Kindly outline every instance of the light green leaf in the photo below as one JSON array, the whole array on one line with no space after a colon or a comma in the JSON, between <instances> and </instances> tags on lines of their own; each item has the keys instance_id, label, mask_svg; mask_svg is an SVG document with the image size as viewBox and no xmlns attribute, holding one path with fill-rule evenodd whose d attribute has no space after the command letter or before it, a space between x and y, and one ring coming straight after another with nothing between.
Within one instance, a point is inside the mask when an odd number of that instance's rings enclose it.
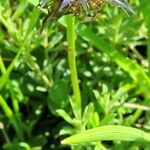
<instances>
[{"instance_id":1,"label":"light green leaf","mask_svg":"<svg viewBox=\"0 0 150 150\"><path fill-rule=\"evenodd\" d=\"M72 127L68 126L63 127L60 131L59 134L60 135L72 135L76 133L76 129Z\"/></svg>"},{"instance_id":2,"label":"light green leaf","mask_svg":"<svg viewBox=\"0 0 150 150\"><path fill-rule=\"evenodd\" d=\"M22 1L17 8L17 9L14 13L12 17L13 21L14 20L23 14L28 5L28 2L26 1Z\"/></svg>"},{"instance_id":3,"label":"light green leaf","mask_svg":"<svg viewBox=\"0 0 150 150\"><path fill-rule=\"evenodd\" d=\"M56 113L69 123L72 124L73 124L73 122L70 116L62 109L58 109L57 111L56 109Z\"/></svg>"},{"instance_id":4,"label":"light green leaf","mask_svg":"<svg viewBox=\"0 0 150 150\"><path fill-rule=\"evenodd\" d=\"M39 0L27 0L28 2L35 6L37 6L39 4Z\"/></svg>"},{"instance_id":5,"label":"light green leaf","mask_svg":"<svg viewBox=\"0 0 150 150\"><path fill-rule=\"evenodd\" d=\"M103 125L105 125L112 121L115 117L115 114L111 113L109 114L107 114L100 122L101 127Z\"/></svg>"},{"instance_id":6,"label":"light green leaf","mask_svg":"<svg viewBox=\"0 0 150 150\"><path fill-rule=\"evenodd\" d=\"M106 126L103 126L87 130L82 132L78 134L76 134L67 138L60 142L63 144L76 144L85 143L101 141L112 141L110 140L117 141L145 141L150 142L150 134L147 133L139 129L134 128L130 127L114 125L110 125Z\"/></svg>"},{"instance_id":7,"label":"light green leaf","mask_svg":"<svg viewBox=\"0 0 150 150\"><path fill-rule=\"evenodd\" d=\"M94 107L93 103L91 103L85 107L83 115L83 121L85 124L86 125L89 120L90 120L92 116L94 111Z\"/></svg>"}]
</instances>

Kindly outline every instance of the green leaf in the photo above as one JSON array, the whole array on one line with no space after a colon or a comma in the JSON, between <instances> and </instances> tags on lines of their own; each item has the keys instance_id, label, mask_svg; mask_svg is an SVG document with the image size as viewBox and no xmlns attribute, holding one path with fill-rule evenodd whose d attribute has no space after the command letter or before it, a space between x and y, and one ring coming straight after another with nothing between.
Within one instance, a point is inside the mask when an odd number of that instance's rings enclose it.
<instances>
[{"instance_id":1,"label":"green leaf","mask_svg":"<svg viewBox=\"0 0 150 150\"><path fill-rule=\"evenodd\" d=\"M13 21L14 20L23 14L28 5L28 2L26 1L22 1L17 8L17 9L14 13L12 17Z\"/></svg>"},{"instance_id":2,"label":"green leaf","mask_svg":"<svg viewBox=\"0 0 150 150\"><path fill-rule=\"evenodd\" d=\"M16 62L17 62L20 55L22 51L22 50L21 48L15 57L12 62L7 69L5 73L3 73L3 74L0 78L0 84L1 82L0 87L0 91L2 89L5 84L6 84L13 69ZM2 65L2 64L1 63L1 65Z\"/></svg>"},{"instance_id":3,"label":"green leaf","mask_svg":"<svg viewBox=\"0 0 150 150\"><path fill-rule=\"evenodd\" d=\"M6 115L10 122L13 126L15 128L16 132L17 133L19 138L23 140L24 136L23 138L23 133L20 126L19 125L12 111L2 96L0 94L0 106L3 110L5 115Z\"/></svg>"},{"instance_id":4,"label":"green leaf","mask_svg":"<svg viewBox=\"0 0 150 150\"><path fill-rule=\"evenodd\" d=\"M67 27L66 16L62 16L58 21L59 23L65 27Z\"/></svg>"},{"instance_id":5,"label":"green leaf","mask_svg":"<svg viewBox=\"0 0 150 150\"><path fill-rule=\"evenodd\" d=\"M93 114L94 110L94 106L93 103L91 103L85 107L83 115L83 121L85 125L86 125L91 118Z\"/></svg>"},{"instance_id":6,"label":"green leaf","mask_svg":"<svg viewBox=\"0 0 150 150\"><path fill-rule=\"evenodd\" d=\"M63 127L60 131L59 134L60 135L72 135L76 133L76 129L72 127L68 126Z\"/></svg>"},{"instance_id":7,"label":"green leaf","mask_svg":"<svg viewBox=\"0 0 150 150\"><path fill-rule=\"evenodd\" d=\"M109 126L104 126L91 129L84 131L78 134L76 134L67 138L60 142L63 144L77 144L93 142L102 141L112 141L110 140L117 141L143 141L150 142L150 134L147 133L139 129L134 128L130 127L114 125L107 125Z\"/></svg>"},{"instance_id":8,"label":"green leaf","mask_svg":"<svg viewBox=\"0 0 150 150\"><path fill-rule=\"evenodd\" d=\"M39 4L39 0L27 0L28 2L35 6L37 6Z\"/></svg>"},{"instance_id":9,"label":"green leaf","mask_svg":"<svg viewBox=\"0 0 150 150\"><path fill-rule=\"evenodd\" d=\"M56 113L69 123L72 124L73 124L73 122L70 116L62 109L58 109L57 111L56 109Z\"/></svg>"},{"instance_id":10,"label":"green leaf","mask_svg":"<svg viewBox=\"0 0 150 150\"><path fill-rule=\"evenodd\" d=\"M40 13L38 9L33 9L33 10L32 14L30 18L30 22L26 31L26 36L24 37L27 37L30 33L31 32L32 32L35 27L37 21L39 17Z\"/></svg>"},{"instance_id":11,"label":"green leaf","mask_svg":"<svg viewBox=\"0 0 150 150\"><path fill-rule=\"evenodd\" d=\"M94 112L92 116L91 122L93 127L98 127L99 125L99 116L97 112Z\"/></svg>"},{"instance_id":12,"label":"green leaf","mask_svg":"<svg viewBox=\"0 0 150 150\"><path fill-rule=\"evenodd\" d=\"M74 98L69 98L70 103L75 117L78 118L78 117L80 113L79 114L80 110L79 107L78 107L76 102L75 102Z\"/></svg>"},{"instance_id":13,"label":"green leaf","mask_svg":"<svg viewBox=\"0 0 150 150\"><path fill-rule=\"evenodd\" d=\"M57 80L59 81L55 83L53 87L51 87L49 91L48 104L50 110L51 110L54 114L56 110L61 109L65 110L68 104L69 104L68 95L68 89L67 84L66 82L62 80Z\"/></svg>"},{"instance_id":14,"label":"green leaf","mask_svg":"<svg viewBox=\"0 0 150 150\"><path fill-rule=\"evenodd\" d=\"M100 122L101 127L103 125L105 125L112 121L114 120L112 119L114 119L116 115L112 113L109 114L107 114Z\"/></svg>"},{"instance_id":15,"label":"green leaf","mask_svg":"<svg viewBox=\"0 0 150 150\"><path fill-rule=\"evenodd\" d=\"M19 150L31 150L30 146L26 143L22 142L18 143L14 142L10 143L7 143L3 145L3 148L6 149L10 150L14 149Z\"/></svg>"}]
</instances>

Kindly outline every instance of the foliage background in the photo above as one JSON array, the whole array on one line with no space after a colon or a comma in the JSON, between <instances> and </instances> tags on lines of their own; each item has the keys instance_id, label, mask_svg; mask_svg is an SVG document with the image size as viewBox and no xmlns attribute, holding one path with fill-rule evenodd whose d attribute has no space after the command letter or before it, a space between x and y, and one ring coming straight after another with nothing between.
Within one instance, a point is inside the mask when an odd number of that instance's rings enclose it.
<instances>
[{"instance_id":1,"label":"foliage background","mask_svg":"<svg viewBox=\"0 0 150 150\"><path fill-rule=\"evenodd\" d=\"M72 135L78 131L72 126L66 118L68 113L72 117L72 110L69 102L69 98L72 94L72 89L66 51L67 47L66 37L65 18L62 18L58 21L50 20L42 33L40 31L42 20L45 15L42 11L36 8L27 1L21 0L11 1L13 0L1 0L0 3L0 93L0 120L1 124L0 141L1 149L56 149L70 149L69 146L62 146L59 141L65 137L65 133ZM150 116L149 112L150 108L150 76L149 78L150 70L149 66L150 58L150 4L149 0L129 0L135 11L135 15L127 16L124 11L109 4L105 6L102 11L94 21L82 23L76 18L76 51L77 67L82 99L82 107L84 111L87 105L91 110L85 116L86 128L91 128L102 125L113 124L131 126L143 129L148 132L150 131ZM146 143L121 142L103 142L103 147L117 150L129 148L132 149L150 149ZM98 146L92 144L86 145L82 144L79 149L98 149ZM65 110L67 114L58 113L58 109ZM61 117L65 118L68 122L64 121Z\"/></svg>"}]
</instances>

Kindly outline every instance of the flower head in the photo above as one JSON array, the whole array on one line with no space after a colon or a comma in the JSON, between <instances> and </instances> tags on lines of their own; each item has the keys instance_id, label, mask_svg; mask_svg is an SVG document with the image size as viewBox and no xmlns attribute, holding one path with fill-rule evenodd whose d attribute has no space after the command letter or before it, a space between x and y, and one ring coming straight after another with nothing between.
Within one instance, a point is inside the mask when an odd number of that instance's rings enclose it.
<instances>
[{"instance_id":1,"label":"flower head","mask_svg":"<svg viewBox=\"0 0 150 150\"><path fill-rule=\"evenodd\" d=\"M71 13L78 16L83 17L89 16L94 17L101 9L104 4L108 2L122 8L123 9L128 12L134 13L134 12L130 6L129 7L128 3L123 0L42 0L42 6L46 6L48 9L49 14L48 14L50 18L55 19L59 18L64 15L67 14Z\"/></svg>"}]
</instances>

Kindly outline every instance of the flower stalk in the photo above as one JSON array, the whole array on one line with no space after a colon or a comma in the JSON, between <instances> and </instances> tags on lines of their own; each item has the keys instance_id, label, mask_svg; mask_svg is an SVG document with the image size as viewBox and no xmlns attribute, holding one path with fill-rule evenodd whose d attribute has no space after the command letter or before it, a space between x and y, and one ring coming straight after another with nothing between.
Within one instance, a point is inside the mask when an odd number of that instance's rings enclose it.
<instances>
[{"instance_id":1,"label":"flower stalk","mask_svg":"<svg viewBox=\"0 0 150 150\"><path fill-rule=\"evenodd\" d=\"M75 106L76 104L76 110L74 110L75 116L76 118L81 119L81 97L80 90L78 82L77 70L76 67L75 50L75 30L74 32L75 28L75 18L72 14L68 14L70 15L67 15L67 37L68 47L67 51L68 55L68 61L71 74L71 81L73 89L74 96L74 100L73 102Z\"/></svg>"}]
</instances>

